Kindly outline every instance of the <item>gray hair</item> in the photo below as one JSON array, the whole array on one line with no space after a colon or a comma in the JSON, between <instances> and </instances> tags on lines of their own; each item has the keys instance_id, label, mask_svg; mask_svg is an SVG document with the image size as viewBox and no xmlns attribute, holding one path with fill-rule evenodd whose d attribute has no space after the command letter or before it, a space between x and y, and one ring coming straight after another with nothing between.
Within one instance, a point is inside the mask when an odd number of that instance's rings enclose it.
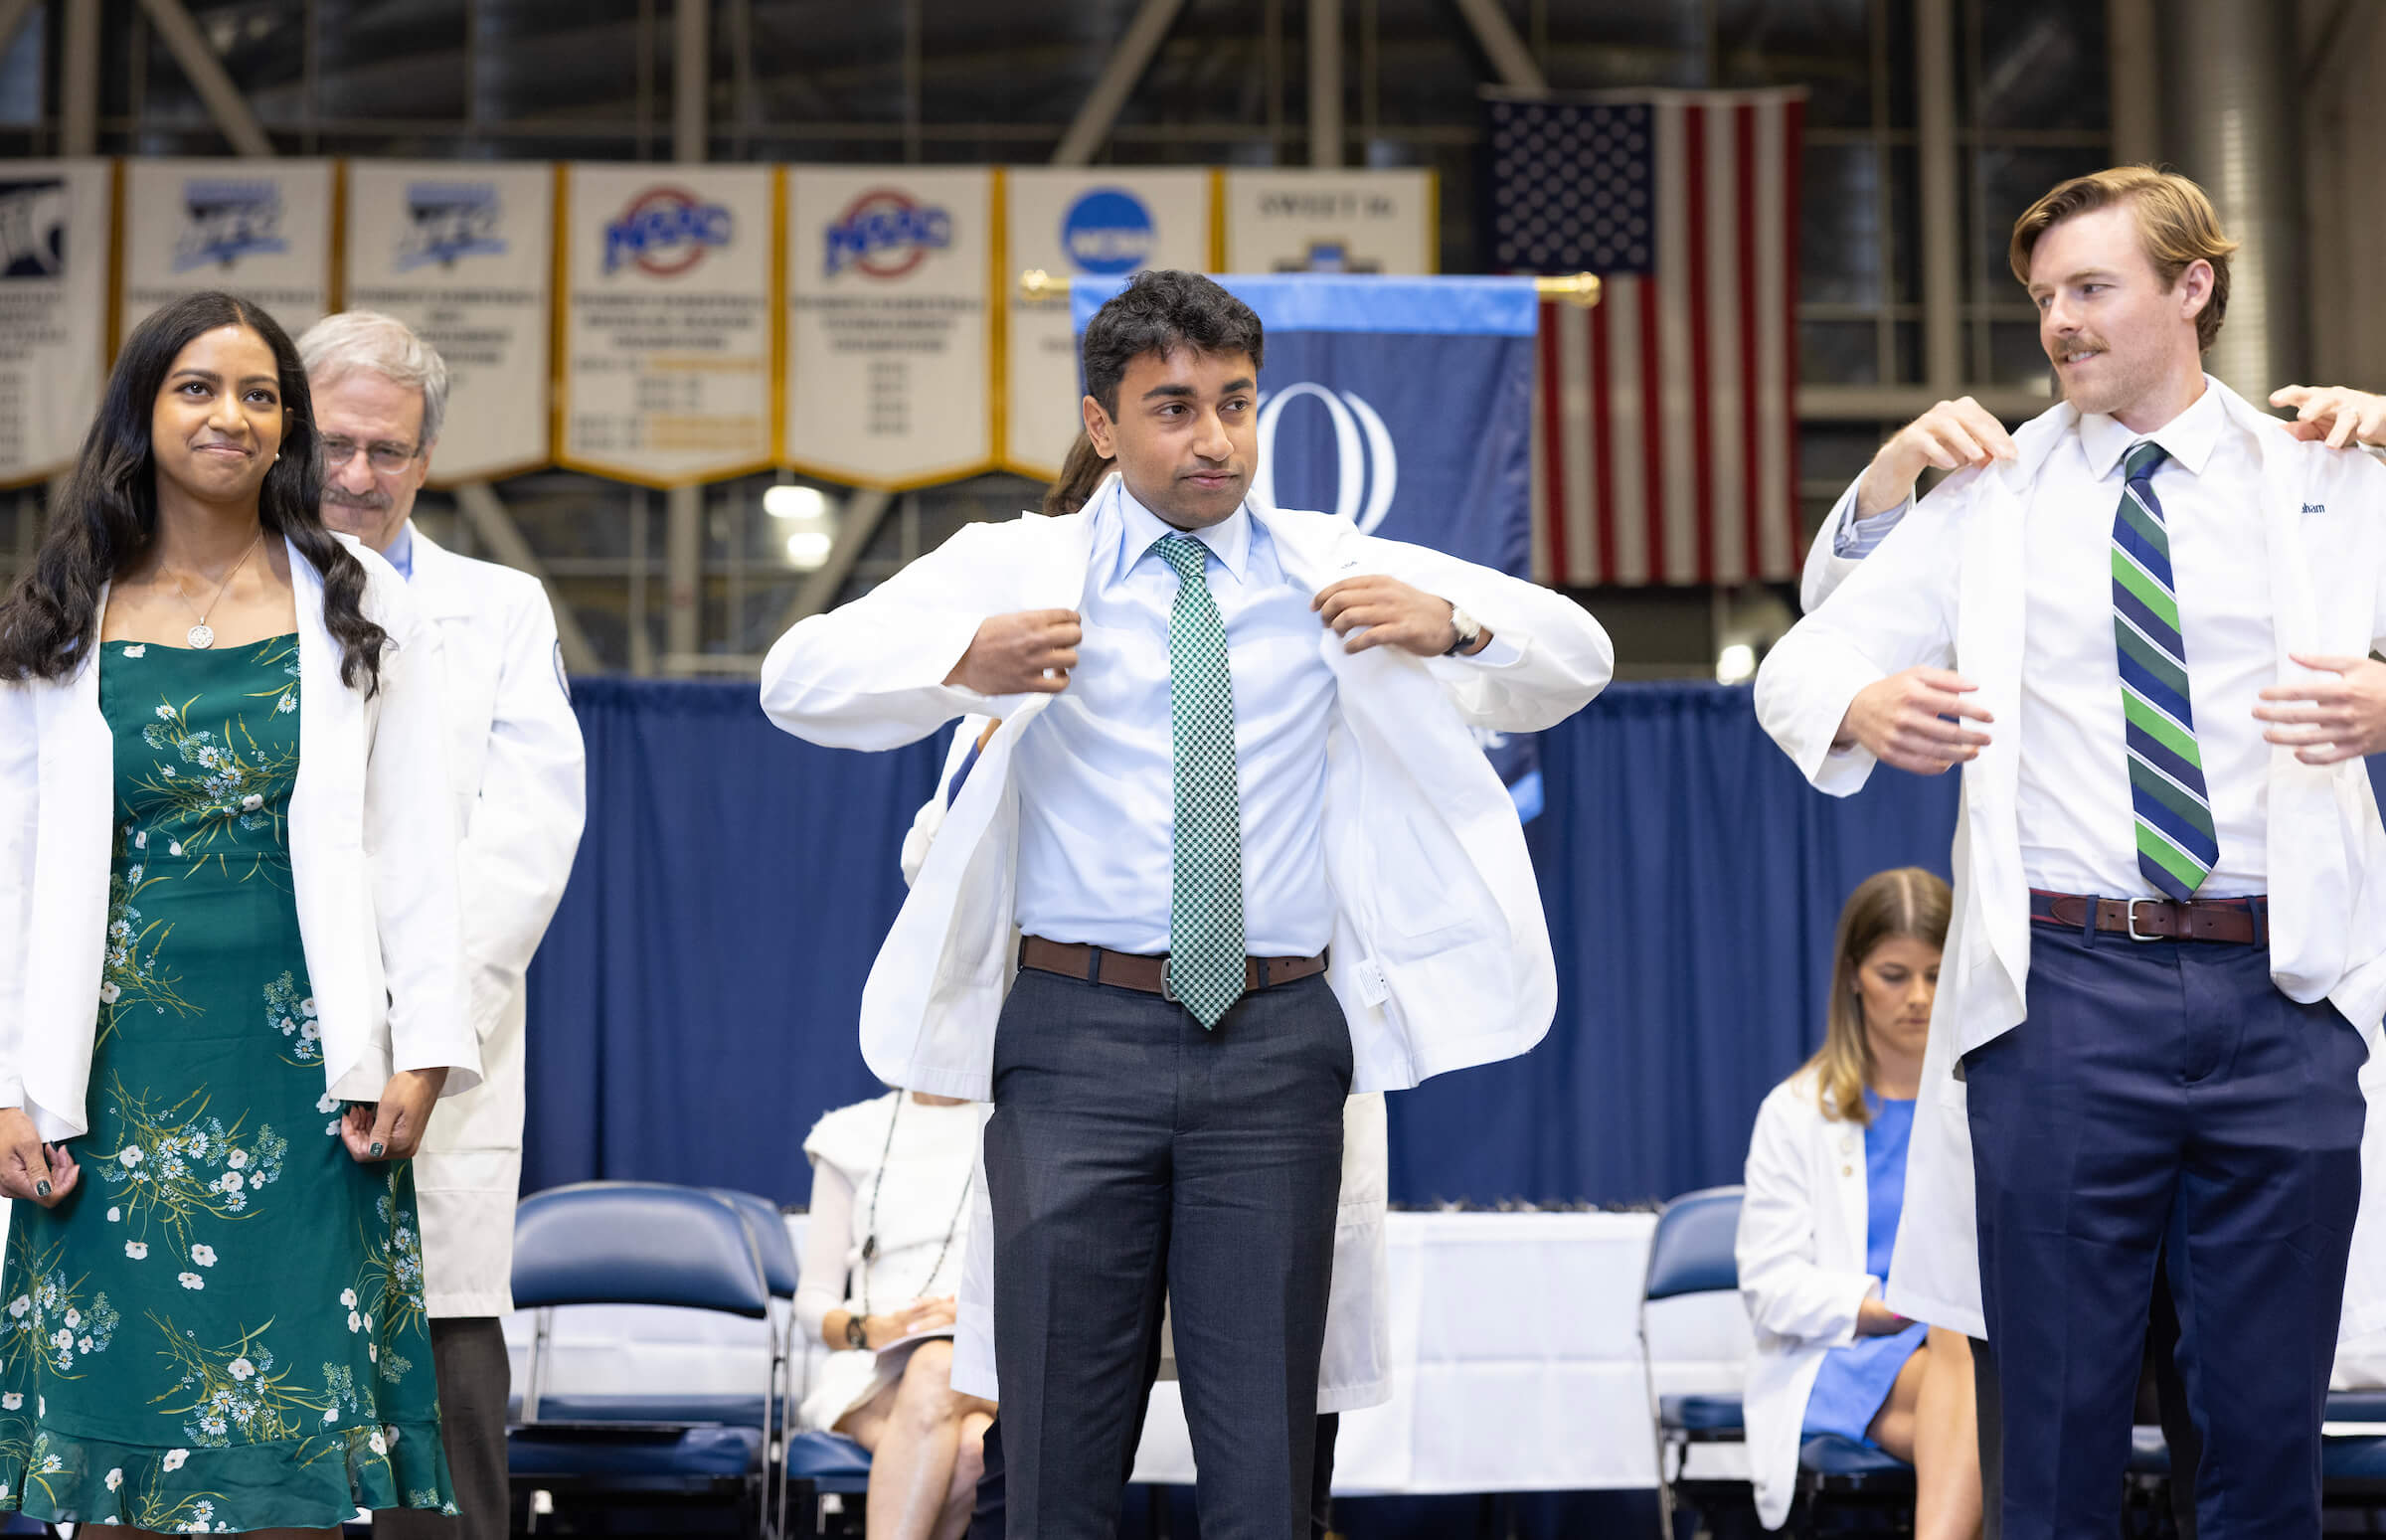
<instances>
[{"instance_id":1,"label":"gray hair","mask_svg":"<svg viewBox=\"0 0 2386 1540\"><path fill-rule=\"evenodd\" d=\"M439 353L406 324L380 311L354 310L326 316L309 327L296 342L301 362L311 384L320 388L361 370L376 374L401 387L420 390L423 404L421 445L435 442L442 425L449 383L448 368Z\"/></svg>"}]
</instances>

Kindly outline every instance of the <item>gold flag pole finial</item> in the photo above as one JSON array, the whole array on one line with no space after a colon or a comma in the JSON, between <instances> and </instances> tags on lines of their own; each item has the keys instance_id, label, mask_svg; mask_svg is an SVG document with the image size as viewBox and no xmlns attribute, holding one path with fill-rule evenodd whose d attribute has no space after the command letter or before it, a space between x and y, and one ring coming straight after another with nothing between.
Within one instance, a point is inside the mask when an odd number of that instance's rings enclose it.
<instances>
[{"instance_id":1,"label":"gold flag pole finial","mask_svg":"<svg viewBox=\"0 0 2386 1540\"><path fill-rule=\"evenodd\" d=\"M1057 276L1041 268L1028 268L1021 273L1018 282L1018 297L1022 302L1032 305L1062 304L1068 302L1070 295L1070 282L1066 276Z\"/></svg>"},{"instance_id":2,"label":"gold flag pole finial","mask_svg":"<svg viewBox=\"0 0 2386 1540\"><path fill-rule=\"evenodd\" d=\"M1537 294L1542 300L1566 303L1587 309L1597 306L1601 302L1603 283L1598 275L1586 271L1567 275L1538 277L1534 280Z\"/></svg>"}]
</instances>

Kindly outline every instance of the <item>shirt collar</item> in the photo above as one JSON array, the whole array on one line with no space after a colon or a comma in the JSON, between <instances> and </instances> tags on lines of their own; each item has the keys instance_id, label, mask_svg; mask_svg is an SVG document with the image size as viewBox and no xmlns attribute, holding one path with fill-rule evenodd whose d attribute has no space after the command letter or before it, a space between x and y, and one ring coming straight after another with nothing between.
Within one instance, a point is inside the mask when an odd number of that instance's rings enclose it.
<instances>
[{"instance_id":1,"label":"shirt collar","mask_svg":"<svg viewBox=\"0 0 2386 1540\"><path fill-rule=\"evenodd\" d=\"M401 529L383 555L393 568L404 578L411 582L414 570L414 534L411 518Z\"/></svg>"},{"instance_id":2,"label":"shirt collar","mask_svg":"<svg viewBox=\"0 0 2386 1540\"><path fill-rule=\"evenodd\" d=\"M2111 416L2101 414L2083 415L2078 422L2081 440L2092 470L2099 480L2109 476L2130 448L2140 441L2153 441L2162 447L2171 459L2194 475L2201 475L2228 422L2217 383L2206 376L2204 389L2195 402L2158 429L2146 434L2137 433Z\"/></svg>"},{"instance_id":3,"label":"shirt collar","mask_svg":"<svg viewBox=\"0 0 2386 1540\"><path fill-rule=\"evenodd\" d=\"M1142 559L1156 542L1169 534L1186 534L1208 546L1221 565L1239 585L1246 580L1252 541L1252 519L1247 502L1221 523L1190 531L1179 531L1146 508L1126 488L1122 478L1117 485L1117 502L1123 529L1117 573L1121 576Z\"/></svg>"}]
</instances>

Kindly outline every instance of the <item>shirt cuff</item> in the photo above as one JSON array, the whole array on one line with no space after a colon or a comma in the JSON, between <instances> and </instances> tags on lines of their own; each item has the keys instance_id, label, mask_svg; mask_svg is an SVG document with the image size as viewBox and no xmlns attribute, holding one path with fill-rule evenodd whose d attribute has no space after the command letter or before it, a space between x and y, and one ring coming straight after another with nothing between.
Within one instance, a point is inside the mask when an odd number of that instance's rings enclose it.
<instances>
[{"instance_id":1,"label":"shirt cuff","mask_svg":"<svg viewBox=\"0 0 2386 1540\"><path fill-rule=\"evenodd\" d=\"M1462 653L1450 654L1455 660L1480 667L1501 668L1512 666L1523 658L1523 648L1507 636L1495 631L1479 651L1470 655Z\"/></svg>"},{"instance_id":2,"label":"shirt cuff","mask_svg":"<svg viewBox=\"0 0 2386 1540\"><path fill-rule=\"evenodd\" d=\"M1859 518L1854 514L1855 490L1852 486L1833 513L1834 525L1833 554L1841 559L1860 560L1870 555L1914 507L1911 497L1892 508L1872 516Z\"/></svg>"}]
</instances>

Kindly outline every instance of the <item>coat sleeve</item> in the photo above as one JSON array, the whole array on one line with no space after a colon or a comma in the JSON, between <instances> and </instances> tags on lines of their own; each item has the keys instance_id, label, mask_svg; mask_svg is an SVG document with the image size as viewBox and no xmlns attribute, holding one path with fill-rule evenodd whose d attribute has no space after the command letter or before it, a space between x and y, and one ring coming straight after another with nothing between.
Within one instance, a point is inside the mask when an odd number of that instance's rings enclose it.
<instances>
[{"instance_id":1,"label":"coat sleeve","mask_svg":"<svg viewBox=\"0 0 2386 1540\"><path fill-rule=\"evenodd\" d=\"M1614 648L1606 631L1584 607L1553 590L1415 544L1369 539L1365 560L1390 575L1464 609L1492 633L1493 640L1478 656L1426 658L1427 666L1470 725L1506 732L1533 732L1553 727L1595 699L1614 676Z\"/></svg>"},{"instance_id":2,"label":"coat sleeve","mask_svg":"<svg viewBox=\"0 0 2386 1540\"><path fill-rule=\"evenodd\" d=\"M363 801L363 832L385 974L393 1071L447 1069L442 1096L453 1096L480 1083L479 1044L470 1024L465 981L453 808L437 695L440 676L435 629L421 619L411 603L376 578L374 615L391 633L369 719L372 724Z\"/></svg>"},{"instance_id":3,"label":"coat sleeve","mask_svg":"<svg viewBox=\"0 0 2386 1540\"><path fill-rule=\"evenodd\" d=\"M31 684L0 683L0 1107L23 1107L22 1058L23 1005L40 799L38 785L39 746Z\"/></svg>"},{"instance_id":4,"label":"coat sleeve","mask_svg":"<svg viewBox=\"0 0 2386 1540\"><path fill-rule=\"evenodd\" d=\"M803 1256L800 1264L798 1289L794 1299L795 1314L806 1342L823 1342L822 1327L828 1313L844 1305L848 1290L847 1256L850 1251L854 1192L850 1179L832 1163L815 1160Z\"/></svg>"},{"instance_id":5,"label":"coat sleeve","mask_svg":"<svg viewBox=\"0 0 2386 1540\"><path fill-rule=\"evenodd\" d=\"M985 580L986 567L1013 527L972 523L860 599L797 623L769 649L761 674L761 702L768 718L788 733L826 747L883 751L916 742L958 715L990 710L989 698L943 683L985 619L1006 609Z\"/></svg>"},{"instance_id":6,"label":"coat sleeve","mask_svg":"<svg viewBox=\"0 0 2386 1540\"><path fill-rule=\"evenodd\" d=\"M481 783L459 854L462 913L475 1038L484 1041L524 975L564 891L584 825L586 805L585 750L557 659L554 617L543 588L524 582L507 603L504 649Z\"/></svg>"},{"instance_id":7,"label":"coat sleeve","mask_svg":"<svg viewBox=\"0 0 2386 1540\"><path fill-rule=\"evenodd\" d=\"M1855 572L1878 540L1841 554L1841 536L1877 521L1887 521L1880 540L1912 511L1912 499L1876 516L1874 521L1857 521L1854 515L1859 486L1852 482L1824 519L1801 570L1800 606L1805 613L1819 608L1845 580Z\"/></svg>"},{"instance_id":8,"label":"coat sleeve","mask_svg":"<svg viewBox=\"0 0 2386 1540\"><path fill-rule=\"evenodd\" d=\"M1974 470L1953 477L1914 509L1819 606L1796 623L1768 654L1756 677L1755 702L1761 724L1812 784L1831 795L1848 795L1862 787L1876 762L1861 746L1832 747L1853 697L1871 683L1914 666L1953 667L1963 515L1967 513L1980 477Z\"/></svg>"},{"instance_id":9,"label":"coat sleeve","mask_svg":"<svg viewBox=\"0 0 2386 1540\"><path fill-rule=\"evenodd\" d=\"M1745 1195L1736 1241L1739 1282L1753 1323L1761 1335L1833 1347L1853 1342L1860 1303L1878 1291L1878 1282L1866 1274L1824 1267L1818 1258L1817 1206L1833 1196L1809 1190L1812 1167L1805 1144L1812 1131L1812 1120L1793 1099L1798 1091L1784 1089L1769 1097L1760 1112L1745 1171Z\"/></svg>"}]
</instances>

